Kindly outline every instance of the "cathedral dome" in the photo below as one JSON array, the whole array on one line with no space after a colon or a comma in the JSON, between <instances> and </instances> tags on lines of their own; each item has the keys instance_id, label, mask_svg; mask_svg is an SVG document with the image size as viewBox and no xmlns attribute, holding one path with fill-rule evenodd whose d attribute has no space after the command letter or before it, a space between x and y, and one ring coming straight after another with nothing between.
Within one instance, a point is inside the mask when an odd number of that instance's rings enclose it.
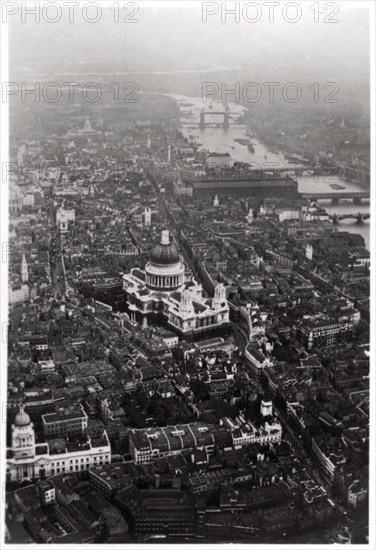
<instances>
[{"instance_id":1,"label":"cathedral dome","mask_svg":"<svg viewBox=\"0 0 376 550\"><path fill-rule=\"evenodd\" d=\"M170 231L166 230L162 232L161 242L154 247L150 255L149 261L155 265L172 265L178 263L180 260L179 252L175 244L170 242L169 232Z\"/></svg>"},{"instance_id":2,"label":"cathedral dome","mask_svg":"<svg viewBox=\"0 0 376 550\"><path fill-rule=\"evenodd\" d=\"M162 231L160 244L156 245L151 252L149 260L145 268L145 278L146 286L150 289L165 292L172 292L181 287L184 283L184 276L185 268L184 264L181 260L177 247L173 242L170 242L169 230Z\"/></svg>"},{"instance_id":3,"label":"cathedral dome","mask_svg":"<svg viewBox=\"0 0 376 550\"><path fill-rule=\"evenodd\" d=\"M16 416L14 420L14 424L20 427L27 426L32 423L31 422L29 415L25 412L24 407L21 403L20 408L20 409Z\"/></svg>"}]
</instances>

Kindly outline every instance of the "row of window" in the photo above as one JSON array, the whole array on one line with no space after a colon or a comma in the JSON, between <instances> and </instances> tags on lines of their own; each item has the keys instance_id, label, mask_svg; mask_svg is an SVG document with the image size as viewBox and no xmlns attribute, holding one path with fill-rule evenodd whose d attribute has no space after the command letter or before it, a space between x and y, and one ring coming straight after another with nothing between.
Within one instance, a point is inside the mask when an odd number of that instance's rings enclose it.
<instances>
[{"instance_id":1,"label":"row of window","mask_svg":"<svg viewBox=\"0 0 376 550\"><path fill-rule=\"evenodd\" d=\"M100 457L95 456L93 457L93 461L96 462L99 458L99 462L100 461L104 460L102 459L109 460L109 455L105 455L104 457L102 456L98 456ZM89 462L91 457L86 457L86 462ZM60 461L56 461L56 466L60 466ZM79 459L77 457L75 460L75 464L79 462ZM62 461L61 465L64 466L65 466L65 461ZM84 462L84 458L80 458L81 463ZM70 459L70 464L72 464L73 463L73 459Z\"/></svg>"},{"instance_id":2,"label":"row of window","mask_svg":"<svg viewBox=\"0 0 376 550\"><path fill-rule=\"evenodd\" d=\"M148 463L146 462L150 462L151 457L149 456L146 456L142 457L137 457L136 462L138 463L143 462Z\"/></svg>"},{"instance_id":3,"label":"row of window","mask_svg":"<svg viewBox=\"0 0 376 550\"><path fill-rule=\"evenodd\" d=\"M182 276L181 275L172 277L162 277L164 278L151 276L149 274L149 284L154 285L152 286L159 287L171 286L173 287L178 286L183 283L181 283Z\"/></svg>"},{"instance_id":4,"label":"row of window","mask_svg":"<svg viewBox=\"0 0 376 550\"><path fill-rule=\"evenodd\" d=\"M80 427L85 423L86 417L82 417L82 418L66 421L59 421L55 423L45 423L45 428L48 430L55 430L72 428L76 428Z\"/></svg>"},{"instance_id":5,"label":"row of window","mask_svg":"<svg viewBox=\"0 0 376 550\"><path fill-rule=\"evenodd\" d=\"M168 515L167 517L157 518L136 518L137 523L140 528L142 524L146 524L150 523L159 525L160 524L165 522L166 521L170 522L171 521L177 521L182 524L188 524L188 525L192 524L193 518L184 519L182 516L172 516ZM147 524L146 527L148 526Z\"/></svg>"},{"instance_id":6,"label":"row of window","mask_svg":"<svg viewBox=\"0 0 376 550\"><path fill-rule=\"evenodd\" d=\"M33 443L33 439L30 435L28 438L19 438L19 442L21 442L21 446L32 445Z\"/></svg>"},{"instance_id":7,"label":"row of window","mask_svg":"<svg viewBox=\"0 0 376 550\"><path fill-rule=\"evenodd\" d=\"M75 466L71 465L69 468L69 472L78 471L86 469L89 469L91 465L90 463L85 463L87 464L75 464ZM51 467L51 475L67 472L65 466L60 467L55 467L57 468ZM103 463L100 459L99 465L105 464L110 464L109 460L105 460ZM94 466L98 465L98 464L94 463Z\"/></svg>"}]
</instances>

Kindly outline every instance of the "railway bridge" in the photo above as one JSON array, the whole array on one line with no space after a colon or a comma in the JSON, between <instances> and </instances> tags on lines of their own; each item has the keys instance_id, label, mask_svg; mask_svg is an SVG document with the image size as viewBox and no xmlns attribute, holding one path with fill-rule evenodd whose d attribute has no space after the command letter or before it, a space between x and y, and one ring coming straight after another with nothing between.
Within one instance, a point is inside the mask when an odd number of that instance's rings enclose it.
<instances>
[{"instance_id":1,"label":"railway bridge","mask_svg":"<svg viewBox=\"0 0 376 550\"><path fill-rule=\"evenodd\" d=\"M320 200L331 200L332 205L338 205L341 200L352 200L354 204L359 205L361 204L362 200L370 199L370 191L338 191L336 192L319 192L315 193L307 192L300 193L301 197L316 202Z\"/></svg>"}]
</instances>

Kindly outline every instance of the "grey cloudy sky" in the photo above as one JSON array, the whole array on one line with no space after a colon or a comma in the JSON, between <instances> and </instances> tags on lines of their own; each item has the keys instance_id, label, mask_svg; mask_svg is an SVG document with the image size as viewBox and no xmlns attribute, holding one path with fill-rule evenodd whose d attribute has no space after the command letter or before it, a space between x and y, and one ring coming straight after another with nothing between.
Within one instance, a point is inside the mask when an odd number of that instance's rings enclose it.
<instances>
[{"instance_id":1,"label":"grey cloudy sky","mask_svg":"<svg viewBox=\"0 0 376 550\"><path fill-rule=\"evenodd\" d=\"M10 53L12 66L16 68L24 64L47 63L53 69L57 64L64 63L72 64L89 62L114 64L123 69L137 69L174 70L196 65L211 64L242 67L256 71L260 68L267 74L278 74L288 70L304 74L314 71L322 72L325 76L343 74L357 78L367 78L369 63L369 12L365 9L344 9L345 3L340 4L340 9L336 17L340 22L329 24L314 22L314 13L308 10L307 2L302 2L303 14L300 22L292 23L284 21L281 15L281 9L276 9L275 23L268 22L268 12L264 10L260 21L253 24L242 19L237 24L231 16L222 24L219 14L208 18L207 24L202 22L200 2L196 8L168 8L145 8L141 2L139 13L133 17L140 19L137 24L114 23L114 12L108 8L114 3L109 2L107 7L103 5L101 19L96 23L85 22L79 9L73 23L69 23L67 11L58 23L34 22L30 16L25 23L20 22L20 14L10 17Z\"/></svg>"}]
</instances>

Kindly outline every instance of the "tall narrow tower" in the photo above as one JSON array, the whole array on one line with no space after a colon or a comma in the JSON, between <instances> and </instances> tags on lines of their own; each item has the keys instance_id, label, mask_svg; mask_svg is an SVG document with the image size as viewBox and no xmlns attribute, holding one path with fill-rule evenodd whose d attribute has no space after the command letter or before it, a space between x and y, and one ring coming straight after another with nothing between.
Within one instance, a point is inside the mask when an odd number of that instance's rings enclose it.
<instances>
[{"instance_id":1,"label":"tall narrow tower","mask_svg":"<svg viewBox=\"0 0 376 550\"><path fill-rule=\"evenodd\" d=\"M229 128L230 116L230 110L229 106L227 102L224 103L225 107L225 111L224 116L223 127L224 129L228 129Z\"/></svg>"},{"instance_id":2,"label":"tall narrow tower","mask_svg":"<svg viewBox=\"0 0 376 550\"><path fill-rule=\"evenodd\" d=\"M144 212L144 225L148 227L151 226L151 208L148 206L146 206Z\"/></svg>"},{"instance_id":3,"label":"tall narrow tower","mask_svg":"<svg viewBox=\"0 0 376 550\"><path fill-rule=\"evenodd\" d=\"M15 417L12 427L12 446L15 457L20 458L27 459L33 456L35 452L35 435L33 423L31 421L29 415L25 412L25 408L22 403L19 408L19 411Z\"/></svg>"},{"instance_id":4,"label":"tall narrow tower","mask_svg":"<svg viewBox=\"0 0 376 550\"><path fill-rule=\"evenodd\" d=\"M187 318L193 315L194 313L192 298L190 293L189 290L183 290L181 300L180 306L179 311L180 309L180 314L185 318Z\"/></svg>"},{"instance_id":5,"label":"tall narrow tower","mask_svg":"<svg viewBox=\"0 0 376 550\"><path fill-rule=\"evenodd\" d=\"M305 252L306 257L308 260L312 260L313 256L313 248L311 244L307 244Z\"/></svg>"},{"instance_id":6,"label":"tall narrow tower","mask_svg":"<svg viewBox=\"0 0 376 550\"><path fill-rule=\"evenodd\" d=\"M226 294L226 290L223 284L219 283L215 288L215 293L213 301L213 308L216 310L223 309L225 306L227 302Z\"/></svg>"},{"instance_id":7,"label":"tall narrow tower","mask_svg":"<svg viewBox=\"0 0 376 550\"><path fill-rule=\"evenodd\" d=\"M262 400L261 402L261 406L260 411L263 417L264 416L272 416L273 414L273 404L271 399L269 396L265 396Z\"/></svg>"},{"instance_id":8,"label":"tall narrow tower","mask_svg":"<svg viewBox=\"0 0 376 550\"><path fill-rule=\"evenodd\" d=\"M85 122L84 126L84 130L82 131L87 132L93 132L93 130L89 119L86 119Z\"/></svg>"},{"instance_id":9,"label":"tall narrow tower","mask_svg":"<svg viewBox=\"0 0 376 550\"><path fill-rule=\"evenodd\" d=\"M169 144L168 147L168 163L171 164L172 157L171 152L171 144Z\"/></svg>"},{"instance_id":10,"label":"tall narrow tower","mask_svg":"<svg viewBox=\"0 0 376 550\"><path fill-rule=\"evenodd\" d=\"M28 266L26 260L25 255L24 253L22 257L21 272L21 277L22 283L28 283L29 279L28 270Z\"/></svg>"},{"instance_id":11,"label":"tall narrow tower","mask_svg":"<svg viewBox=\"0 0 376 550\"><path fill-rule=\"evenodd\" d=\"M199 125L200 129L204 129L205 127L205 110L203 107L200 112L200 120Z\"/></svg>"}]
</instances>

